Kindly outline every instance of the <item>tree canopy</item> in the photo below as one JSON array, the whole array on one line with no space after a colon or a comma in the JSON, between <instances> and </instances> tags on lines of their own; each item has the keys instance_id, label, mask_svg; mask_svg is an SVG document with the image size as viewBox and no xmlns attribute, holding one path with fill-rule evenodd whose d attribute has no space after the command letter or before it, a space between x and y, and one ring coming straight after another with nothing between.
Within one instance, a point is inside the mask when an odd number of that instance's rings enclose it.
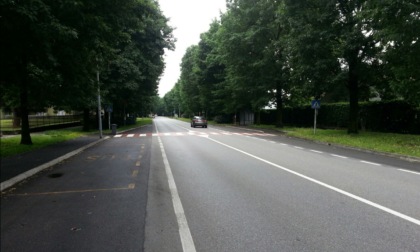
<instances>
[{"instance_id":1,"label":"tree canopy","mask_svg":"<svg viewBox=\"0 0 420 252\"><path fill-rule=\"evenodd\" d=\"M190 113L205 111L210 116L233 113L240 109L249 109L256 112L267 106L275 106L277 110L276 126L282 127L282 107L309 104L311 99L321 99L328 102L349 102L349 133L357 133L359 125L359 102L374 98L383 100L396 99L405 100L415 106L420 106L419 98L420 90L419 69L420 5L418 0L399 1L393 0L350 0L277 0L273 1L227 0L227 11L211 24L208 31L202 34L199 44L190 47L184 56L181 68L182 73L178 82L180 93L177 102L186 106Z\"/></svg>"},{"instance_id":2,"label":"tree canopy","mask_svg":"<svg viewBox=\"0 0 420 252\"><path fill-rule=\"evenodd\" d=\"M29 132L28 115L30 111L38 111L48 106L63 107L75 110L88 110L94 108L98 86L96 75L98 70L100 74L100 89L105 102L114 105L115 113L136 113L143 108L152 105L152 97L156 96L159 78L164 68L164 49L173 49L175 40L172 34L172 28L167 24L168 20L162 13L156 0L130 0L126 1L104 0L78 0L74 1L62 0L39 0L23 1L5 0L0 2L1 56L0 65L2 73L0 81L2 106L6 106L17 111L22 118L22 144L32 144Z\"/></svg>"}]
</instances>

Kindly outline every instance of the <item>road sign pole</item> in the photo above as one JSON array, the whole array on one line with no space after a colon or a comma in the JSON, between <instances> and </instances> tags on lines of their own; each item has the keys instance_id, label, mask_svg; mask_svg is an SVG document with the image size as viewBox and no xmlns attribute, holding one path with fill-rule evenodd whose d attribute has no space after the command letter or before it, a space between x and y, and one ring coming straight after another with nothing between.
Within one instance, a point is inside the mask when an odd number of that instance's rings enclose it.
<instances>
[{"instance_id":1,"label":"road sign pole","mask_svg":"<svg viewBox=\"0 0 420 252\"><path fill-rule=\"evenodd\" d=\"M314 135L316 132L316 127L317 119L318 109L314 109Z\"/></svg>"}]
</instances>

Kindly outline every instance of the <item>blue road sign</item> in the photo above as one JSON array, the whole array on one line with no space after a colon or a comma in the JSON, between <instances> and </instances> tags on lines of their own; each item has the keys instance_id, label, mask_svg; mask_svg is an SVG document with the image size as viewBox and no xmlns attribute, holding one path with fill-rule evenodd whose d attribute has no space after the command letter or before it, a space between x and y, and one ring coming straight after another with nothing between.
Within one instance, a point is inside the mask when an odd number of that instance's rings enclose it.
<instances>
[{"instance_id":1,"label":"blue road sign","mask_svg":"<svg viewBox=\"0 0 420 252\"><path fill-rule=\"evenodd\" d=\"M320 109L321 104L320 106L320 100L313 100L312 99L311 104L312 109Z\"/></svg>"},{"instance_id":2,"label":"blue road sign","mask_svg":"<svg viewBox=\"0 0 420 252\"><path fill-rule=\"evenodd\" d=\"M113 105L111 104L106 104L105 107L105 111L109 113L113 112Z\"/></svg>"}]
</instances>

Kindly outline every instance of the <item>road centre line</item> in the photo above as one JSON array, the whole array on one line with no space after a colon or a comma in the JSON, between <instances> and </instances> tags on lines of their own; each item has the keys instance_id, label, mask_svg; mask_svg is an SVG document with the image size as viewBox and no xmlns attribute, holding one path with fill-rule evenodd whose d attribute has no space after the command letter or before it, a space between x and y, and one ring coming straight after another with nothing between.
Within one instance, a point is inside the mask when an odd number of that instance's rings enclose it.
<instances>
[{"instance_id":1,"label":"road centre line","mask_svg":"<svg viewBox=\"0 0 420 252\"><path fill-rule=\"evenodd\" d=\"M420 173L418 172L416 172L408 170L403 169L399 169L397 170L409 173L412 173L418 175L420 175Z\"/></svg>"},{"instance_id":2,"label":"road centre line","mask_svg":"<svg viewBox=\"0 0 420 252\"><path fill-rule=\"evenodd\" d=\"M160 148L162 155L164 165L172 198L172 201L178 225L180 238L182 246L184 252L196 252L195 246L192 237L185 214L177 189L176 185L166 153L162 142L159 136L159 132L156 123L155 128L158 136L158 140Z\"/></svg>"},{"instance_id":3,"label":"road centre line","mask_svg":"<svg viewBox=\"0 0 420 252\"><path fill-rule=\"evenodd\" d=\"M356 195L343 190L325 183L307 176L302 174L269 161L234 147L221 142L211 138L207 138L214 142L236 151L258 160L275 167L300 177L329 189L346 196L361 202L378 209L410 222L416 224L420 226L420 220L414 218L404 214L371 201Z\"/></svg>"}]
</instances>

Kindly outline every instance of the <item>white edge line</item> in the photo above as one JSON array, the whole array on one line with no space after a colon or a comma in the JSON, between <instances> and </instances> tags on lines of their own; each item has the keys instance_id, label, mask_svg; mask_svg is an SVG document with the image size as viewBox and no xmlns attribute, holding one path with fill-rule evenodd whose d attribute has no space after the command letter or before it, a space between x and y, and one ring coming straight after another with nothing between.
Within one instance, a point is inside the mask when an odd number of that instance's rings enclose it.
<instances>
[{"instance_id":1,"label":"white edge line","mask_svg":"<svg viewBox=\"0 0 420 252\"><path fill-rule=\"evenodd\" d=\"M330 185L302 174L281 166L261 158L241 150L223 143L213 139L209 138L209 140L213 141L228 148L232 149L239 152L268 164L275 167L300 177L327 188L344 195L359 201L393 215L408 221L415 224L420 225L420 220L414 218L396 211L378 204L371 201L338 188Z\"/></svg>"},{"instance_id":2,"label":"white edge line","mask_svg":"<svg viewBox=\"0 0 420 252\"><path fill-rule=\"evenodd\" d=\"M416 172L408 170L403 169L399 169L397 170L401 171L414 174L419 175L420 175L420 173L418 172Z\"/></svg>"},{"instance_id":3,"label":"white edge line","mask_svg":"<svg viewBox=\"0 0 420 252\"><path fill-rule=\"evenodd\" d=\"M57 164L73 156L74 156L88 148L100 142L109 138L108 136L87 145L64 155L53 160L43 164L25 172L18 175L12 178L1 183L1 191L11 187L16 184L32 176L41 171Z\"/></svg>"},{"instance_id":4,"label":"white edge line","mask_svg":"<svg viewBox=\"0 0 420 252\"><path fill-rule=\"evenodd\" d=\"M194 252L196 251L195 247L185 214L179 195L177 189L176 185L166 154L163 144L159 135L158 129L156 123L155 126L158 137L158 140L161 151L164 164L172 199L174 210L177 220L179 231L179 233L183 249L184 252Z\"/></svg>"}]
</instances>

